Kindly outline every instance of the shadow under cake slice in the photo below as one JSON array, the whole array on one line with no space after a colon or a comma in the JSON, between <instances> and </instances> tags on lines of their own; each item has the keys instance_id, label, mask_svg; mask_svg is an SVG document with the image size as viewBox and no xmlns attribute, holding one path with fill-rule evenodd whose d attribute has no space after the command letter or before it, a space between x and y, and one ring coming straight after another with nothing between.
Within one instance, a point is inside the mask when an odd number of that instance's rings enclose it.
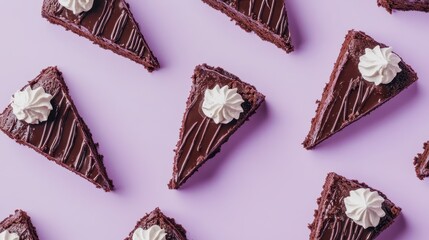
<instances>
[{"instance_id":1,"label":"shadow under cake slice","mask_svg":"<svg viewBox=\"0 0 429 240\"><path fill-rule=\"evenodd\" d=\"M170 218L164 215L159 208L157 208L150 213L145 215L142 219L138 221L134 229L125 240L143 240L147 239L140 236L145 236L145 234L149 234L149 232L153 234L157 233L160 235L165 235L165 240L187 240L186 234L186 230L179 224L177 224L173 218Z\"/></svg>"},{"instance_id":2,"label":"shadow under cake slice","mask_svg":"<svg viewBox=\"0 0 429 240\"><path fill-rule=\"evenodd\" d=\"M391 14L393 10L410 11L418 11L429 12L429 0L377 0L378 6L382 6L383 7Z\"/></svg>"},{"instance_id":3,"label":"shadow under cake slice","mask_svg":"<svg viewBox=\"0 0 429 240\"><path fill-rule=\"evenodd\" d=\"M19 240L37 240L39 239L35 228L32 223L30 218L25 211L21 210L16 210L14 214L9 216L0 223L0 236L4 236L9 235L9 236L14 235L19 237Z\"/></svg>"},{"instance_id":4,"label":"shadow under cake slice","mask_svg":"<svg viewBox=\"0 0 429 240\"><path fill-rule=\"evenodd\" d=\"M44 91L53 97L50 101L52 108L46 121L40 122L36 124L30 124L25 121L18 119L11 104L0 114L0 130L18 143L30 147L50 160L88 180L94 184L97 188L101 188L107 191L113 190L113 186L112 182L108 177L103 162L103 156L98 153L98 144L94 143L89 129L79 114L69 94L69 91L63 79L61 72L55 67L50 67L43 70L38 76L22 89L35 89L41 87Z\"/></svg>"},{"instance_id":5,"label":"shadow under cake slice","mask_svg":"<svg viewBox=\"0 0 429 240\"><path fill-rule=\"evenodd\" d=\"M103 48L108 49L116 53L132 60L142 65L151 72L159 68L159 63L146 42L140 30L139 26L135 20L128 4L123 0L95 0L91 9L77 14L61 5L58 0L43 0L42 16L52 23L60 25L69 30L92 41Z\"/></svg>"},{"instance_id":6,"label":"shadow under cake slice","mask_svg":"<svg viewBox=\"0 0 429 240\"><path fill-rule=\"evenodd\" d=\"M415 82L418 78L414 70L401 59L394 52L390 52L389 56L394 55L400 60L398 67L400 71L396 75L390 82L385 84L381 83L378 85L365 79L359 69L360 59L369 52L376 51L382 54L386 54L387 46L374 40L374 39L360 31L350 30L347 34L329 81L324 89L321 100L319 101L315 116L312 120L310 130L303 144L306 149L310 149L322 142L352 123L376 109L394 97ZM383 64L374 63L374 68L378 67L383 68ZM378 71L385 73L386 69ZM380 78L384 79L385 76L381 75Z\"/></svg>"},{"instance_id":7,"label":"shadow under cake slice","mask_svg":"<svg viewBox=\"0 0 429 240\"><path fill-rule=\"evenodd\" d=\"M315 211L313 223L309 225L311 232L309 240L342 240L346 239L359 240L370 240L374 239L394 222L394 219L399 216L401 209L389 200L383 193L355 180L349 180L335 173L329 173L326 179L321 196L317 201L319 208ZM384 200L381 204L381 208L385 215L379 219L379 223L375 226L370 226L366 228L351 218L346 213L347 209L345 199L351 196L351 192L360 189L365 189L370 191L364 194L375 193ZM363 200L358 198L358 202ZM369 216L360 216L364 218ZM360 213L358 211L353 213Z\"/></svg>"},{"instance_id":8,"label":"shadow under cake slice","mask_svg":"<svg viewBox=\"0 0 429 240\"><path fill-rule=\"evenodd\" d=\"M188 98L180 132L179 140L176 147L175 154L173 172L173 176L169 184L169 189L177 189L205 163L209 159L213 157L220 151L221 147L237 129L241 127L255 112L265 99L265 96L257 91L255 87L242 81L237 77L220 68L212 67L204 64L196 67L194 72L192 89ZM237 103L236 107L242 111L226 123L216 123L216 116L209 117L203 110L206 98L212 94L223 94L223 91L238 99L241 98L242 103ZM214 114L224 111L224 109L208 109ZM228 105L223 99L218 104L224 106ZM219 107L215 103L212 107ZM219 91L215 93L212 91Z\"/></svg>"},{"instance_id":9,"label":"shadow under cake slice","mask_svg":"<svg viewBox=\"0 0 429 240\"><path fill-rule=\"evenodd\" d=\"M291 34L289 28L287 13L285 6L284 0L202 0L202 1L225 14L235 21L236 21L239 26L248 32L253 31L263 40L271 42L288 53L292 52L294 49L291 40Z\"/></svg>"}]
</instances>

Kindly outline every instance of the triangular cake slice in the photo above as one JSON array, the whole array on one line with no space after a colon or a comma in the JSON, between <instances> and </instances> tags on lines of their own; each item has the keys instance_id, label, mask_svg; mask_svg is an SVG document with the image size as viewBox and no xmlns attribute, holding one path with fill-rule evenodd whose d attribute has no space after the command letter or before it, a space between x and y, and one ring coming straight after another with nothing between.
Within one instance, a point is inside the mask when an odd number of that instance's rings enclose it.
<instances>
[{"instance_id":1,"label":"triangular cake slice","mask_svg":"<svg viewBox=\"0 0 429 240\"><path fill-rule=\"evenodd\" d=\"M93 2L92 7L88 6L88 10L80 12L66 7L60 4L60 0L43 0L42 16L52 23L60 25L73 32L88 39L102 47L132 60L142 65L151 72L159 67L158 61L151 51L142 34L137 23L134 18L128 4L123 0L100 0L80 1L83 2ZM78 6L83 3L76 3ZM63 0L61 2L68 2Z\"/></svg>"},{"instance_id":2,"label":"triangular cake slice","mask_svg":"<svg viewBox=\"0 0 429 240\"><path fill-rule=\"evenodd\" d=\"M252 31L256 33L263 40L271 42L288 53L292 52L294 49L291 42L291 34L289 28L287 13L284 0L203 0L205 3L222 12L237 22L240 27L249 32Z\"/></svg>"},{"instance_id":3,"label":"triangular cake slice","mask_svg":"<svg viewBox=\"0 0 429 240\"><path fill-rule=\"evenodd\" d=\"M391 14L393 10L410 11L418 11L429 12L429 1L427 0L377 0L378 6L382 6L383 7Z\"/></svg>"},{"instance_id":4,"label":"triangular cake slice","mask_svg":"<svg viewBox=\"0 0 429 240\"><path fill-rule=\"evenodd\" d=\"M150 213L146 215L140 220L138 222L133 230L125 240L145 240L150 238L144 238L151 233L154 235L159 234L159 236L165 236L165 238L160 237L159 239L178 240L187 240L186 231L181 225L176 223L175 220L164 215L159 208L157 208Z\"/></svg>"},{"instance_id":5,"label":"triangular cake slice","mask_svg":"<svg viewBox=\"0 0 429 240\"><path fill-rule=\"evenodd\" d=\"M11 103L0 115L0 130L20 144L30 147L47 158L75 173L95 184L97 188L101 188L106 191L110 191L114 188L111 181L108 177L103 162L103 156L98 153L98 144L94 143L90 131L79 114L69 94L69 91L63 79L61 72L55 67L50 67L43 70L40 75L33 80L21 90L42 88L45 92L53 97L50 101L52 108L46 121L41 121L38 123L30 124L25 120L19 120L15 114Z\"/></svg>"},{"instance_id":6,"label":"triangular cake slice","mask_svg":"<svg viewBox=\"0 0 429 240\"><path fill-rule=\"evenodd\" d=\"M16 239L12 236L19 237L19 240L37 240L39 239L37 235L36 230L32 223L30 218L27 213L21 210L15 210L15 214L11 215L7 218L0 222L0 239Z\"/></svg>"},{"instance_id":7,"label":"triangular cake slice","mask_svg":"<svg viewBox=\"0 0 429 240\"><path fill-rule=\"evenodd\" d=\"M316 115L312 120L310 130L303 144L305 148L310 149L314 147L331 136L362 117L366 115L394 97L417 80L417 75L411 67L405 63L402 59L383 44L378 42L363 32L351 30L347 34L338 58L336 62L329 81L325 88L321 99L318 103L318 107L316 111ZM387 57L391 61L389 64L382 58ZM378 81L388 81L390 76L390 83ZM365 76L359 71L365 71ZM375 56L375 54L381 54L381 56ZM376 59L369 59L371 57Z\"/></svg>"},{"instance_id":8,"label":"triangular cake slice","mask_svg":"<svg viewBox=\"0 0 429 240\"><path fill-rule=\"evenodd\" d=\"M429 177L429 141L428 141L426 142L425 142L423 147L424 149L423 153L416 155L418 156L414 158L414 162L416 174L418 178L422 180L427 177Z\"/></svg>"},{"instance_id":9,"label":"triangular cake slice","mask_svg":"<svg viewBox=\"0 0 429 240\"><path fill-rule=\"evenodd\" d=\"M237 129L252 116L264 100L264 95L258 92L255 87L242 81L237 77L227 72L221 68L215 68L204 64L196 67L193 77L193 86L187 101L186 108L180 132L180 136L175 153L173 176L169 184L169 188L173 189L177 189L201 166L209 159L213 157L219 152L221 147ZM229 97L226 99L220 94L225 94ZM235 115L234 119L227 115Z\"/></svg>"},{"instance_id":10,"label":"triangular cake slice","mask_svg":"<svg viewBox=\"0 0 429 240\"><path fill-rule=\"evenodd\" d=\"M337 240L351 239L360 240L370 240L374 239L394 222L394 219L399 216L401 209L393 204L383 193L355 180L349 180L335 173L329 173L326 179L321 196L317 201L319 207L315 212L313 223L309 225L311 232L309 240L320 240L324 239Z\"/></svg>"}]
</instances>

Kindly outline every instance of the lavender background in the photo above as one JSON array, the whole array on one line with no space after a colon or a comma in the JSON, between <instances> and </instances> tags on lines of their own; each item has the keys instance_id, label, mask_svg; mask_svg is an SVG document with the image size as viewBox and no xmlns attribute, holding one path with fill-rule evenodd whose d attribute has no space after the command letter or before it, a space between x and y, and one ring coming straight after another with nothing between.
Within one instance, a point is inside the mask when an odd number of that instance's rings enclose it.
<instances>
[{"instance_id":1,"label":"lavender background","mask_svg":"<svg viewBox=\"0 0 429 240\"><path fill-rule=\"evenodd\" d=\"M112 194L95 189L91 184L48 161L31 150L17 144L0 133L0 170L1 194L0 218L6 217L19 207L29 212L42 240L124 239L141 216L158 206L187 229L189 239L197 240L270 239L308 239L307 224L311 222L326 174L331 171L363 181L383 191L390 199L403 208L403 215L378 239L391 240L426 240L429 191L429 182L416 179L412 162L416 153L421 152L423 142L429 139L429 93L427 57L429 33L427 29L429 14L414 12L389 14L376 6L376 0L357 1L331 0L327 1L287 0L287 6L296 51L289 55L275 46L239 29L223 15L199 1L128 0L146 38L162 65L160 70L150 74L141 66L91 44L86 40L49 23L40 16L41 1L4 1L0 24L2 31L0 41L1 72L0 106L6 106L12 94L47 66L58 65L64 76L77 106L99 144L107 169L117 188ZM393 47L418 73L420 81L372 114L349 127L312 151L304 150L300 144L306 135L316 108L315 103L328 79L346 32L353 28L365 31L376 39ZM173 154L186 101L191 85L190 77L196 64L205 63L222 67L254 85L267 96L267 101L252 119L234 135L217 156L209 162L179 191L168 190L166 185L171 175Z\"/></svg>"}]
</instances>

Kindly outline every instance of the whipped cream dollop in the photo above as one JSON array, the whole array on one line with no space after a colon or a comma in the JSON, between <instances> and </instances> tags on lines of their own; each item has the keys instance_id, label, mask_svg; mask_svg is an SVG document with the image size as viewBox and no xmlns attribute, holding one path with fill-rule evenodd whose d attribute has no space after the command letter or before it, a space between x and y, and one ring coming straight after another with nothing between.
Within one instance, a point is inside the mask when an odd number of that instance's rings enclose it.
<instances>
[{"instance_id":1,"label":"whipped cream dollop","mask_svg":"<svg viewBox=\"0 0 429 240\"><path fill-rule=\"evenodd\" d=\"M166 236L167 234L164 229L157 225L154 225L152 226L146 230L145 230L142 228L141 227L136 229L133 234L132 240L166 240Z\"/></svg>"},{"instance_id":2,"label":"whipped cream dollop","mask_svg":"<svg viewBox=\"0 0 429 240\"><path fill-rule=\"evenodd\" d=\"M73 14L77 15L83 12L89 11L93 6L94 0L58 0L61 5L69 10L70 10L74 13Z\"/></svg>"},{"instance_id":3,"label":"whipped cream dollop","mask_svg":"<svg viewBox=\"0 0 429 240\"><path fill-rule=\"evenodd\" d=\"M381 218L386 214L382 208L382 203L386 200L375 191L372 191L367 188L360 188L356 190L350 191L350 196L345 198L344 201L346 208L346 215L350 218L357 224L365 228L372 227L376 227L379 223Z\"/></svg>"},{"instance_id":4,"label":"whipped cream dollop","mask_svg":"<svg viewBox=\"0 0 429 240\"><path fill-rule=\"evenodd\" d=\"M19 236L15 233L11 233L7 230L6 230L0 233L0 240L20 240Z\"/></svg>"},{"instance_id":5,"label":"whipped cream dollop","mask_svg":"<svg viewBox=\"0 0 429 240\"><path fill-rule=\"evenodd\" d=\"M12 99L11 106L13 110L13 114L20 120L24 121L30 124L37 124L43 122L47 120L50 113L53 108L50 102L53 96L45 92L43 88L39 87L33 90L29 85L23 90L15 93Z\"/></svg>"},{"instance_id":6,"label":"whipped cream dollop","mask_svg":"<svg viewBox=\"0 0 429 240\"><path fill-rule=\"evenodd\" d=\"M398 64L402 61L399 56L392 52L392 47L382 48L378 45L374 49L366 48L365 50L365 54L360 57L360 61L358 65L358 68L364 79L377 85L382 84L387 84L391 82L401 70Z\"/></svg>"},{"instance_id":7,"label":"whipped cream dollop","mask_svg":"<svg viewBox=\"0 0 429 240\"><path fill-rule=\"evenodd\" d=\"M241 105L244 101L241 95L237 93L237 88L233 88L231 89L226 85L221 88L218 84L212 89L205 89L204 100L202 106L202 110L205 115L210 118L213 119L216 124L223 123L221 124L226 124L230 122L234 119L238 119L241 113L244 111Z\"/></svg>"}]
</instances>

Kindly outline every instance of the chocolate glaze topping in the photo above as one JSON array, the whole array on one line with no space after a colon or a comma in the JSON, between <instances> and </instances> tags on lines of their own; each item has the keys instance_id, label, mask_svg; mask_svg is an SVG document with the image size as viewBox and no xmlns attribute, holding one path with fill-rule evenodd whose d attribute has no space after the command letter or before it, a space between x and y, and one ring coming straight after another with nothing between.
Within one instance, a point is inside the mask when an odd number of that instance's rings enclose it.
<instances>
[{"instance_id":1,"label":"chocolate glaze topping","mask_svg":"<svg viewBox=\"0 0 429 240\"><path fill-rule=\"evenodd\" d=\"M293 51L293 47L291 43L291 39L288 22L287 13L285 6L284 0L202 0L206 3L216 9L219 10L227 15L237 22L237 24L247 31L253 31L264 40L269 41L273 43L280 48L284 49L288 53Z\"/></svg>"},{"instance_id":2,"label":"chocolate glaze topping","mask_svg":"<svg viewBox=\"0 0 429 240\"><path fill-rule=\"evenodd\" d=\"M31 220L27 213L21 210L16 210L14 215L11 215L7 218L0 222L0 233L6 230L7 230L11 233L15 233L19 236L20 240L37 240L39 239L37 235L35 227L32 225Z\"/></svg>"},{"instance_id":3,"label":"chocolate glaze topping","mask_svg":"<svg viewBox=\"0 0 429 240\"><path fill-rule=\"evenodd\" d=\"M362 32L351 30L347 35L336 63L330 78L330 82L326 85L321 99L318 103L318 107L316 111L316 115L312 120L311 128L303 144L305 148L310 149L314 147L334 134L355 121L366 115L392 98L417 80L417 75L411 67L402 61L398 64L402 70L394 79L391 83L376 85L363 79L358 69L359 57L363 55L366 48L373 48L379 44L381 48L387 46L378 42Z\"/></svg>"},{"instance_id":4,"label":"chocolate glaze topping","mask_svg":"<svg viewBox=\"0 0 429 240\"><path fill-rule=\"evenodd\" d=\"M57 0L44 0L42 15L52 23L62 25L67 29L87 38L103 47L143 65L151 72L159 67L159 63L149 48L140 30L138 25L134 19L127 3L123 0L95 0L92 9L87 12L84 12L78 15L74 15L73 12L61 6Z\"/></svg>"},{"instance_id":5,"label":"chocolate glaze topping","mask_svg":"<svg viewBox=\"0 0 429 240\"><path fill-rule=\"evenodd\" d=\"M427 142L425 142L423 148L424 148L424 152L422 153L417 155L414 160L414 163L417 177L422 180L427 177L429 177L429 141Z\"/></svg>"},{"instance_id":6,"label":"chocolate glaze topping","mask_svg":"<svg viewBox=\"0 0 429 240\"><path fill-rule=\"evenodd\" d=\"M170 218L164 215L158 207L155 210L145 216L138 222L133 230L125 240L132 240L133 232L138 228L147 229L154 225L160 226L167 233L166 240L187 240L186 234L186 230L179 224L177 224L173 218Z\"/></svg>"},{"instance_id":7,"label":"chocolate glaze topping","mask_svg":"<svg viewBox=\"0 0 429 240\"><path fill-rule=\"evenodd\" d=\"M391 14L394 9L396 10L409 11L418 11L429 12L429 0L377 0L378 6L382 6L383 7Z\"/></svg>"},{"instance_id":8,"label":"chocolate glaze topping","mask_svg":"<svg viewBox=\"0 0 429 240\"><path fill-rule=\"evenodd\" d=\"M19 143L27 146L35 150L49 159L77 174L95 184L98 188L102 188L106 191L112 190L113 186L111 181L107 176L103 163L103 156L98 153L97 149L98 145L93 142L91 134L88 128L80 116L68 92L68 89L60 73L56 67L50 67L43 70L41 74L28 84L34 89L40 86L48 93L54 96L51 102L53 108L47 121L39 124L27 124L26 122L17 120L12 111L12 107L9 105L0 116L0 129L10 137Z\"/></svg>"},{"instance_id":9,"label":"chocolate glaze topping","mask_svg":"<svg viewBox=\"0 0 429 240\"><path fill-rule=\"evenodd\" d=\"M349 180L335 173L329 173L326 179L321 196L317 201L318 205L318 210L315 211L313 223L309 225L311 231L310 240L370 240L375 239L378 235L392 224L394 220L400 213L401 209L397 207L381 192L371 188L365 184L354 180ZM345 209L344 199L350 195L350 191L358 189L359 188L369 188L373 191L377 191L385 200L382 205L382 209L385 211L386 215L380 219L380 223L375 227L370 227L366 229L355 223L345 214L346 208Z\"/></svg>"},{"instance_id":10,"label":"chocolate glaze topping","mask_svg":"<svg viewBox=\"0 0 429 240\"><path fill-rule=\"evenodd\" d=\"M176 153L174 162L173 177L169 184L169 188L177 189L206 161L214 156L219 151L222 144L226 142L231 135L252 115L264 100L265 97L252 86L241 81L240 79L220 68L215 68L204 64L196 67L193 77L193 86L190 95L188 99L180 133L180 138L175 151ZM211 119L205 116L201 109L205 90L214 88L215 84L221 87L227 85L231 88L237 88L244 101L242 104L244 111L238 120L234 120L227 124L217 124Z\"/></svg>"}]
</instances>

